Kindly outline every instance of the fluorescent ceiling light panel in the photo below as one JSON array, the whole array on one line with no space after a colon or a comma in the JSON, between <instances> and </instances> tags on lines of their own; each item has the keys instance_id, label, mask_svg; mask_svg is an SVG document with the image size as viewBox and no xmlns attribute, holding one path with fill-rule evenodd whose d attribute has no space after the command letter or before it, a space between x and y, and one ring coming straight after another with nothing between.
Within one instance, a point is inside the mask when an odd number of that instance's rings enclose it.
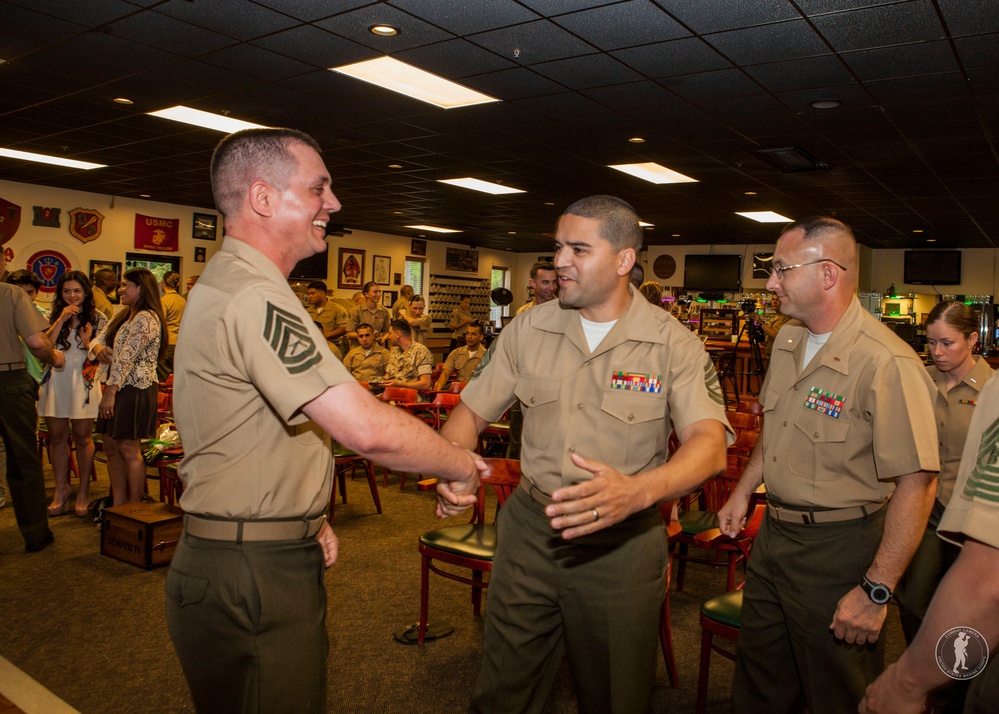
<instances>
[{"instance_id":1,"label":"fluorescent ceiling light panel","mask_svg":"<svg viewBox=\"0 0 999 714\"><path fill-rule=\"evenodd\" d=\"M771 211L762 211L760 212L738 212L736 214L761 223L789 223L794 220Z\"/></svg>"},{"instance_id":2,"label":"fluorescent ceiling light panel","mask_svg":"<svg viewBox=\"0 0 999 714\"><path fill-rule=\"evenodd\" d=\"M390 57L386 56L379 58L328 69L411 97L447 109L499 101L495 98L475 91L456 83Z\"/></svg>"},{"instance_id":3,"label":"fluorescent ceiling light panel","mask_svg":"<svg viewBox=\"0 0 999 714\"><path fill-rule=\"evenodd\" d=\"M524 193L525 191L518 189L469 177L462 178L439 180L439 182L496 195L501 194Z\"/></svg>"},{"instance_id":4,"label":"fluorescent ceiling light panel","mask_svg":"<svg viewBox=\"0 0 999 714\"><path fill-rule=\"evenodd\" d=\"M0 156L4 156L9 158L18 159L73 168L89 170L93 169L106 167L106 165L35 153L27 152L4 148L0 148Z\"/></svg>"},{"instance_id":5,"label":"fluorescent ceiling light panel","mask_svg":"<svg viewBox=\"0 0 999 714\"><path fill-rule=\"evenodd\" d=\"M226 133L232 133L240 130L254 128L267 128L262 125L252 123L187 107L182 105L147 113L151 115Z\"/></svg>"},{"instance_id":6,"label":"fluorescent ceiling light panel","mask_svg":"<svg viewBox=\"0 0 999 714\"><path fill-rule=\"evenodd\" d=\"M653 162L633 164L609 165L609 167L655 184L698 182L698 180L684 175Z\"/></svg>"},{"instance_id":7,"label":"fluorescent ceiling light panel","mask_svg":"<svg viewBox=\"0 0 999 714\"><path fill-rule=\"evenodd\" d=\"M461 230L444 228L428 225L408 225L407 228L419 230L423 230L440 233L455 233L462 232Z\"/></svg>"},{"instance_id":8,"label":"fluorescent ceiling light panel","mask_svg":"<svg viewBox=\"0 0 999 714\"><path fill-rule=\"evenodd\" d=\"M644 228L647 227L653 227L654 225L655 224L648 223L640 220L639 222L639 226Z\"/></svg>"}]
</instances>

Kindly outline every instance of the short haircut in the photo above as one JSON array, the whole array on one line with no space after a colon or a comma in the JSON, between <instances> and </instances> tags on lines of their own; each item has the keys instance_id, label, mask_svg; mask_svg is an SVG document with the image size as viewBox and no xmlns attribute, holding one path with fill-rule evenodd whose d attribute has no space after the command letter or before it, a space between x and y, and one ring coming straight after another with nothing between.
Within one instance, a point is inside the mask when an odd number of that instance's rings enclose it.
<instances>
[{"instance_id":1,"label":"short haircut","mask_svg":"<svg viewBox=\"0 0 999 714\"><path fill-rule=\"evenodd\" d=\"M597 195L578 200L563 211L563 215L574 215L599 221L598 235L609 243L617 250L632 248L637 252L641 250L643 243L643 236L637 213L631 205L619 198L607 195Z\"/></svg>"},{"instance_id":2,"label":"short haircut","mask_svg":"<svg viewBox=\"0 0 999 714\"><path fill-rule=\"evenodd\" d=\"M162 282L168 288L176 290L180 287L180 274L175 271L168 271L163 275Z\"/></svg>"},{"instance_id":3,"label":"short haircut","mask_svg":"<svg viewBox=\"0 0 999 714\"><path fill-rule=\"evenodd\" d=\"M542 270L555 272L557 270L551 261L537 261L532 266L530 270L530 278L533 279L537 277L537 273Z\"/></svg>"},{"instance_id":4,"label":"short haircut","mask_svg":"<svg viewBox=\"0 0 999 714\"><path fill-rule=\"evenodd\" d=\"M355 331L356 333L363 329L367 329L373 333L373 328L371 324L367 323L359 323Z\"/></svg>"},{"instance_id":5,"label":"short haircut","mask_svg":"<svg viewBox=\"0 0 999 714\"><path fill-rule=\"evenodd\" d=\"M410 285L403 285L400 291L400 297L411 298L414 294L414 288Z\"/></svg>"},{"instance_id":6,"label":"short haircut","mask_svg":"<svg viewBox=\"0 0 999 714\"><path fill-rule=\"evenodd\" d=\"M379 284L373 281L369 281L363 285L362 291L365 296L368 293L372 287L377 286Z\"/></svg>"},{"instance_id":7,"label":"short haircut","mask_svg":"<svg viewBox=\"0 0 999 714\"><path fill-rule=\"evenodd\" d=\"M211 178L213 194L217 209L225 216L235 215L241 207L250 185L257 180L264 180L280 189L286 188L288 179L297 167L297 159L289 149L292 144L306 145L320 152L319 144L308 134L288 128L253 128L239 131L224 137L215 149L211 162Z\"/></svg>"},{"instance_id":8,"label":"short haircut","mask_svg":"<svg viewBox=\"0 0 999 714\"><path fill-rule=\"evenodd\" d=\"M13 272L8 275L6 282L13 285L31 285L36 291L41 288L42 282L39 276L30 271L25 269L21 269Z\"/></svg>"},{"instance_id":9,"label":"short haircut","mask_svg":"<svg viewBox=\"0 0 999 714\"><path fill-rule=\"evenodd\" d=\"M940 302L932 308L926 320L927 327L936 322L941 320L947 325L961 333L967 338L978 332L980 325L978 316L975 310L963 302L955 301Z\"/></svg>"},{"instance_id":10,"label":"short haircut","mask_svg":"<svg viewBox=\"0 0 999 714\"><path fill-rule=\"evenodd\" d=\"M325 293L328 289L326 283L322 281L314 281L308 284L307 289L319 290Z\"/></svg>"},{"instance_id":11,"label":"short haircut","mask_svg":"<svg viewBox=\"0 0 999 714\"><path fill-rule=\"evenodd\" d=\"M484 327L480 321L476 320L468 324L466 330L470 330L474 329L478 331L480 334L484 334Z\"/></svg>"},{"instance_id":12,"label":"short haircut","mask_svg":"<svg viewBox=\"0 0 999 714\"><path fill-rule=\"evenodd\" d=\"M106 287L114 287L118 282L118 276L113 270L106 268L98 269L94 274L94 284L98 287L102 289Z\"/></svg>"},{"instance_id":13,"label":"short haircut","mask_svg":"<svg viewBox=\"0 0 999 714\"><path fill-rule=\"evenodd\" d=\"M391 321L390 325L391 329L398 330L403 335L407 337L412 337L412 331L411 327L407 321L403 319L397 319Z\"/></svg>"},{"instance_id":14,"label":"short haircut","mask_svg":"<svg viewBox=\"0 0 999 714\"><path fill-rule=\"evenodd\" d=\"M851 228L843 222L827 216L813 216L790 223L781 230L781 238L789 232L800 229L803 231L803 241L821 240L827 237L839 236L847 239L850 247L850 255L840 258L847 261L846 269L852 268L856 271L859 261L856 239ZM858 277L855 271L852 282L856 283Z\"/></svg>"}]
</instances>

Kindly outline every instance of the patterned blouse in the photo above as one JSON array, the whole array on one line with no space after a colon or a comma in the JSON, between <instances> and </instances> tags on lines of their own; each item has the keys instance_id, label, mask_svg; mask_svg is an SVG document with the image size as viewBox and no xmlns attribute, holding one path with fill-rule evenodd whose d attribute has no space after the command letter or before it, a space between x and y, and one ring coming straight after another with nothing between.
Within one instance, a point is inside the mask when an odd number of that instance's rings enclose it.
<instances>
[{"instance_id":1,"label":"patterned blouse","mask_svg":"<svg viewBox=\"0 0 999 714\"><path fill-rule=\"evenodd\" d=\"M115 337L113 349L113 358L107 383L119 387L132 386L142 390L157 383L156 369L161 336L160 321L153 311L143 310L124 323L119 329ZM102 342L106 344L106 335L100 335Z\"/></svg>"}]
</instances>

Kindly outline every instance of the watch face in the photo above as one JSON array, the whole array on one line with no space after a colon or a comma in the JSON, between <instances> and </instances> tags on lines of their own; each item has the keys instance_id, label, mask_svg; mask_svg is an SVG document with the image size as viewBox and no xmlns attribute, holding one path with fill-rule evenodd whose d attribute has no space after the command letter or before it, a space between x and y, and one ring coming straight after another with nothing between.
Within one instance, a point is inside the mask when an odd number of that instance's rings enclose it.
<instances>
[{"instance_id":1,"label":"watch face","mask_svg":"<svg viewBox=\"0 0 999 714\"><path fill-rule=\"evenodd\" d=\"M871 600L877 604L885 604L891 599L891 591L887 586L873 583L866 579L861 585Z\"/></svg>"}]
</instances>

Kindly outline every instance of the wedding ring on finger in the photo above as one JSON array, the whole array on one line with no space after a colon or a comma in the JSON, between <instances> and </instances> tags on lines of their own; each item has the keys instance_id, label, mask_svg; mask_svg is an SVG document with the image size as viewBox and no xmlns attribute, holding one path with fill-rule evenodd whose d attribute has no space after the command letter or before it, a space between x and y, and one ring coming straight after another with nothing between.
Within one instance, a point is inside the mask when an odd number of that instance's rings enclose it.
<instances>
[{"instance_id":1,"label":"wedding ring on finger","mask_svg":"<svg viewBox=\"0 0 999 714\"><path fill-rule=\"evenodd\" d=\"M592 512L594 518L594 522L598 521L600 517L597 509L593 508L591 512Z\"/></svg>"}]
</instances>

